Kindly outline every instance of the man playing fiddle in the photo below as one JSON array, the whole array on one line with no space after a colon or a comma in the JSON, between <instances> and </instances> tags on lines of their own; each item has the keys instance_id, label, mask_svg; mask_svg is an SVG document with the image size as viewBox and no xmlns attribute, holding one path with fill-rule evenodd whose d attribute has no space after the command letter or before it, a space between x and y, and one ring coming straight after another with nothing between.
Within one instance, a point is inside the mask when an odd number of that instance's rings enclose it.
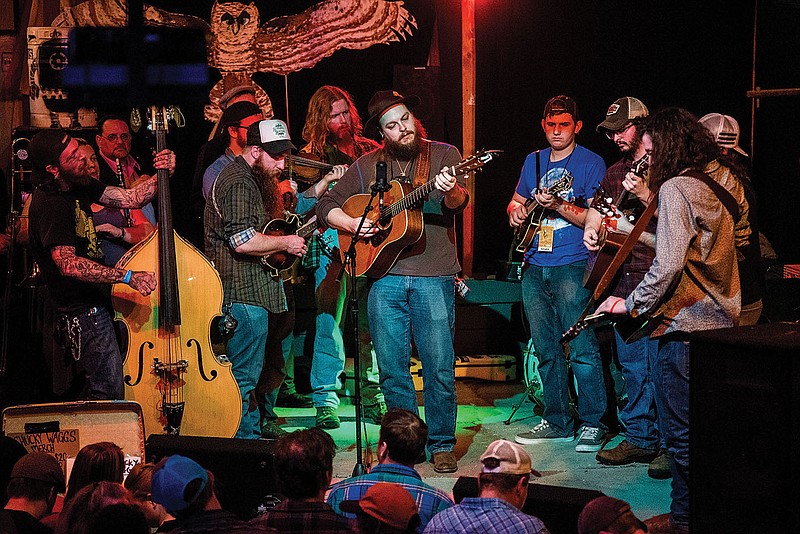
<instances>
[{"instance_id":1,"label":"man playing fiddle","mask_svg":"<svg viewBox=\"0 0 800 534\"><path fill-rule=\"evenodd\" d=\"M314 270L317 312L314 351L311 372L312 399L316 410L316 426L329 429L340 427L340 422L336 410L340 403L336 391L341 387L339 378L345 367L345 354L341 327L347 290L345 279L340 282L335 281L341 267L338 234L335 229L329 228L312 239L304 265ZM322 86L314 94L309 102L303 136L308 143L303 150L342 172L357 158L378 147L377 143L363 136L361 120L349 92L334 86ZM361 339L362 396L366 397L365 418L378 425L385 410L384 400L377 383L376 370L373 365L371 345L368 339ZM367 328L359 329L366 334Z\"/></svg>"}]
</instances>

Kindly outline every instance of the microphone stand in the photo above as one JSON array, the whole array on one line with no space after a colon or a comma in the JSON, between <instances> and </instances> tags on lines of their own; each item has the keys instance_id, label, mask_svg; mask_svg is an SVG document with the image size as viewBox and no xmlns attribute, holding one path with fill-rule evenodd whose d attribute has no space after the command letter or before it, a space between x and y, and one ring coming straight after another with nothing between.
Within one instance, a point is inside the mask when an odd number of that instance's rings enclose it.
<instances>
[{"instance_id":1,"label":"microphone stand","mask_svg":"<svg viewBox=\"0 0 800 534\"><path fill-rule=\"evenodd\" d=\"M346 269L349 273L349 280L352 286L349 294L348 307L350 318L352 339L355 347L354 364L354 374L355 420L356 462L352 474L354 476L365 474L366 470L363 462L362 439L362 416L360 348L358 329L359 303L356 272L356 243L363 239L359 235L361 231L369 213L374 209L372 204L380 192L382 202L383 193L376 182L371 188L371 196L360 218L359 224L348 249L344 254L342 265L336 277L336 283L341 282Z\"/></svg>"}]
</instances>

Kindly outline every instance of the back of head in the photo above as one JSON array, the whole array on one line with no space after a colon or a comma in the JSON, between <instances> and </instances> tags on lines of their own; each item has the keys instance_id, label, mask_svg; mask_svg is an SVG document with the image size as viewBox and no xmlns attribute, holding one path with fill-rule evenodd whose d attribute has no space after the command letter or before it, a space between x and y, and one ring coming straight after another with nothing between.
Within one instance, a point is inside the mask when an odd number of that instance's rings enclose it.
<instances>
[{"instance_id":1,"label":"back of head","mask_svg":"<svg viewBox=\"0 0 800 534\"><path fill-rule=\"evenodd\" d=\"M292 500L297 500L315 498L329 486L332 473L333 461L335 454L335 445L332 438L325 432L318 428L314 427L309 429L295 431L280 438L277 443L274 452L274 464L279 487L284 495Z\"/></svg>"},{"instance_id":2,"label":"back of head","mask_svg":"<svg viewBox=\"0 0 800 534\"><path fill-rule=\"evenodd\" d=\"M9 498L22 498L31 501L44 501L55 498L54 488L57 492L63 492L65 488L65 476L59 463L52 455L41 452L33 452L25 455L17 461L11 471L7 489ZM48 503L51 507L53 502Z\"/></svg>"},{"instance_id":3,"label":"back of head","mask_svg":"<svg viewBox=\"0 0 800 534\"><path fill-rule=\"evenodd\" d=\"M406 465L414 465L419 457L425 452L425 445L428 441L428 425L416 414L402 408L390 408L382 418L380 435L378 442L386 443L387 455L395 462Z\"/></svg>"},{"instance_id":4,"label":"back of head","mask_svg":"<svg viewBox=\"0 0 800 534\"><path fill-rule=\"evenodd\" d=\"M148 524L144 513L137 505L128 503L116 503L101 508L90 520L90 524L88 525L87 534L107 534L112 532L115 534L149 534L150 528Z\"/></svg>"},{"instance_id":5,"label":"back of head","mask_svg":"<svg viewBox=\"0 0 800 534\"><path fill-rule=\"evenodd\" d=\"M630 506L627 502L607 496L602 496L594 499L587 503L578 518L577 526L578 534L598 534L602 532L608 532L614 534L633 534L639 532L647 532L647 528L633 513Z\"/></svg>"},{"instance_id":6,"label":"back of head","mask_svg":"<svg viewBox=\"0 0 800 534\"><path fill-rule=\"evenodd\" d=\"M65 505L64 509L59 515L56 533L62 533L67 534L88 532L91 521L99 511L106 507L119 503L128 504L134 504L129 492L120 483L105 481L100 481L88 485L79 490Z\"/></svg>"},{"instance_id":7,"label":"back of head","mask_svg":"<svg viewBox=\"0 0 800 534\"><path fill-rule=\"evenodd\" d=\"M401 408L390 408L383 417L380 429L379 442L386 443L388 456L392 461L412 467L424 452L428 436L428 428L425 422L418 416L412 412Z\"/></svg>"},{"instance_id":8,"label":"back of head","mask_svg":"<svg viewBox=\"0 0 800 534\"><path fill-rule=\"evenodd\" d=\"M378 482L368 488L360 500L346 500L341 503L341 510L356 515L361 532L371 532L387 534L394 533L411 533L416 532L420 524L420 519L416 502L407 489L397 483Z\"/></svg>"},{"instance_id":9,"label":"back of head","mask_svg":"<svg viewBox=\"0 0 800 534\"><path fill-rule=\"evenodd\" d=\"M677 175L686 168L702 169L719 155L719 149L710 133L693 114L682 108L672 107L658 111L643 123L643 134L648 134L652 139L653 146L650 163L650 177L654 189L658 188L663 182Z\"/></svg>"},{"instance_id":10,"label":"back of head","mask_svg":"<svg viewBox=\"0 0 800 534\"><path fill-rule=\"evenodd\" d=\"M487 491L501 495L509 494L514 491L521 479L525 479L522 485L526 487L532 473L539 474L533 470L530 456L525 449L515 443L505 440L496 440L489 445L480 458L481 470L479 477L479 483L481 494Z\"/></svg>"},{"instance_id":11,"label":"back of head","mask_svg":"<svg viewBox=\"0 0 800 534\"><path fill-rule=\"evenodd\" d=\"M11 471L17 461L27 454L25 447L15 440L6 436L0 436L0 507L4 506L7 500L6 489L10 479Z\"/></svg>"},{"instance_id":12,"label":"back of head","mask_svg":"<svg viewBox=\"0 0 800 534\"><path fill-rule=\"evenodd\" d=\"M214 480L212 475L195 461L180 455L173 455L163 459L157 465L152 479L151 488L153 501L161 505L171 514L177 517L188 517L196 514L205 509L206 505L211 499L214 489Z\"/></svg>"},{"instance_id":13,"label":"back of head","mask_svg":"<svg viewBox=\"0 0 800 534\"><path fill-rule=\"evenodd\" d=\"M65 500L69 501L80 489L87 485L95 482L106 481L122 483L124 468L124 455L121 448L112 442L99 442L84 446L77 454L70 475L69 485Z\"/></svg>"}]
</instances>

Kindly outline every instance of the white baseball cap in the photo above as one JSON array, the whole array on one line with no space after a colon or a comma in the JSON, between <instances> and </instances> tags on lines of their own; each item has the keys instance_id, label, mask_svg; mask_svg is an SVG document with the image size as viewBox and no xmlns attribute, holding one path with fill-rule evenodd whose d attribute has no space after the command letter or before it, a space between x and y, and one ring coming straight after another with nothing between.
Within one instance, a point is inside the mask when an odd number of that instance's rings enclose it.
<instances>
[{"instance_id":1,"label":"white baseball cap","mask_svg":"<svg viewBox=\"0 0 800 534\"><path fill-rule=\"evenodd\" d=\"M718 113L709 113L698 120L707 128L714 138L717 144L722 147L734 150L747 158L748 154L738 146L740 130L737 120L730 116Z\"/></svg>"}]
</instances>

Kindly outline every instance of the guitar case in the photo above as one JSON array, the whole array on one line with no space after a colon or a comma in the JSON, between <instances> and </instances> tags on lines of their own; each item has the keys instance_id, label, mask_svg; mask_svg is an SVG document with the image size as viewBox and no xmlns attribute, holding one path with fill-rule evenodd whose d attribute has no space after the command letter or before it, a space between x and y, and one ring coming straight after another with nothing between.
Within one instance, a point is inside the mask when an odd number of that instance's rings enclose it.
<instances>
[{"instance_id":1,"label":"guitar case","mask_svg":"<svg viewBox=\"0 0 800 534\"><path fill-rule=\"evenodd\" d=\"M78 401L73 402L22 405L5 408L2 413L2 429L4 434L22 444L28 452L45 452L53 455L60 463L68 478L77 453L83 447L89 444L105 441L112 442L122 448L125 459L124 477L135 464L144 461L144 426L141 406L137 402L127 401Z\"/></svg>"}]
</instances>

